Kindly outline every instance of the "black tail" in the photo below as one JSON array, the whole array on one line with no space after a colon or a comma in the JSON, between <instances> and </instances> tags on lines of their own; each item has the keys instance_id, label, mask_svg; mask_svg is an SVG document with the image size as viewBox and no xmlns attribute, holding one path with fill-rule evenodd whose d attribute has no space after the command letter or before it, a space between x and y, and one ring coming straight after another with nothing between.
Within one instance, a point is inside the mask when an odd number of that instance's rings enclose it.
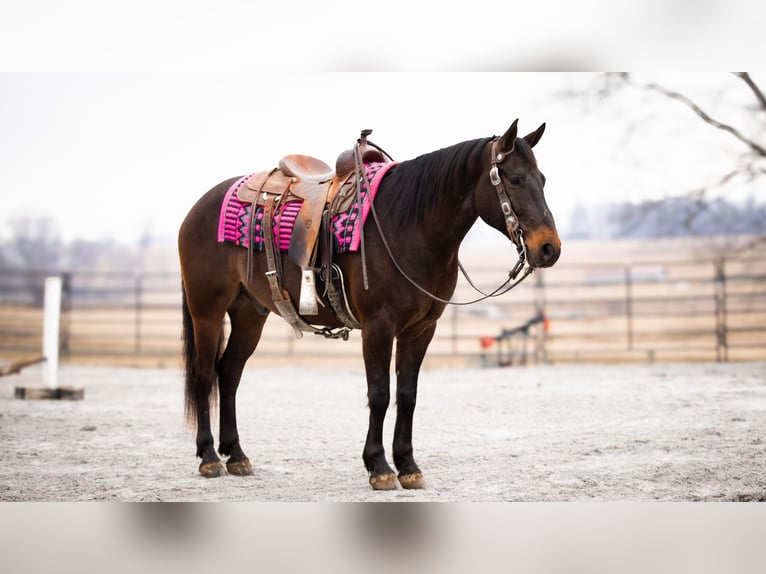
<instances>
[{"instance_id":1,"label":"black tail","mask_svg":"<svg viewBox=\"0 0 766 574\"><path fill-rule=\"evenodd\" d=\"M194 323L186 299L186 288L182 281L181 286L181 304L183 315L183 338L184 376L186 383L184 387L184 412L186 416L186 422L191 426L197 428L197 408L199 404L200 396L196 387L199 383L197 370L198 366L197 357L197 346L194 337ZM218 382L217 377L209 394L205 399L210 402L210 412L215 413L218 402ZM224 340L222 328L218 339L218 354L216 361L221 358Z\"/></svg>"},{"instance_id":2,"label":"black tail","mask_svg":"<svg viewBox=\"0 0 766 574\"><path fill-rule=\"evenodd\" d=\"M182 282L182 288L183 340L183 353L185 380L185 414L187 422L191 425L196 424L197 402L197 397L194 391L194 382L196 379L196 349L193 325L193 321L188 307L185 288Z\"/></svg>"},{"instance_id":3,"label":"black tail","mask_svg":"<svg viewBox=\"0 0 766 574\"><path fill-rule=\"evenodd\" d=\"M182 281L183 349L185 380L185 416L189 425L196 426L196 419L200 396L196 387L198 383L198 375L197 371L198 365L193 320L188 306L185 287ZM218 398L217 376L209 395L204 399L210 401L211 412L215 412ZM224 342L223 328L221 329L218 342L218 349L216 361L220 358Z\"/></svg>"}]
</instances>

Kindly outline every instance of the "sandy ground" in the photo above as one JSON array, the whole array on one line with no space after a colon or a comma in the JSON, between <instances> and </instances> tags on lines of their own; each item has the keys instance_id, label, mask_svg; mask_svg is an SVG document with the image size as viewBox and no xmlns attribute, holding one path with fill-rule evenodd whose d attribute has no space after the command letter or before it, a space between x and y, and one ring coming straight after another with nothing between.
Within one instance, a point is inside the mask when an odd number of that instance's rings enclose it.
<instances>
[{"instance_id":1,"label":"sandy ground","mask_svg":"<svg viewBox=\"0 0 766 574\"><path fill-rule=\"evenodd\" d=\"M85 388L84 401L27 401L14 399L14 386L40 385L39 367L0 380L0 501L379 501L625 501L735 501L766 500L766 363L629 366L567 366L474 370L435 370L422 373L415 422L415 454L430 486L424 491L372 492L360 457L367 426L366 390L361 370L247 369L239 393L240 436L255 469L254 476L204 479L198 475L193 433L185 426L182 411L182 374L179 370L125 369L67 366L61 369L59 384ZM385 443L390 445L394 419L388 416Z\"/></svg>"}]
</instances>

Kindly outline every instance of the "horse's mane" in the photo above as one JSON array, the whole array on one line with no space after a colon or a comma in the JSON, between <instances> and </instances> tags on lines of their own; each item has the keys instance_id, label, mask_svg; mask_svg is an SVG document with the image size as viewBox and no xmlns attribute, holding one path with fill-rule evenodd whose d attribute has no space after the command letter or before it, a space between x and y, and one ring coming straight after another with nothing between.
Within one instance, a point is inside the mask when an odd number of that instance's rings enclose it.
<instances>
[{"instance_id":1,"label":"horse's mane","mask_svg":"<svg viewBox=\"0 0 766 574\"><path fill-rule=\"evenodd\" d=\"M405 161L391 169L380 184L386 198L386 213L391 215L397 228L422 221L429 207L446 197L440 195L456 190L459 196L445 198L458 201L463 193L467 192L472 179L476 177L476 170L488 166L481 166L481 155L490 138L482 138L461 143L425 154L410 160Z\"/></svg>"}]
</instances>

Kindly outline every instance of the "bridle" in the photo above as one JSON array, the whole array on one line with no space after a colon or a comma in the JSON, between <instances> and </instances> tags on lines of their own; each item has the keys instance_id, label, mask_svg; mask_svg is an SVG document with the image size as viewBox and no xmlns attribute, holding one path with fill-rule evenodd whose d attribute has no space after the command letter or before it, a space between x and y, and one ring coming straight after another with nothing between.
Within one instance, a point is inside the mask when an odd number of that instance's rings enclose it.
<instances>
[{"instance_id":1,"label":"bridle","mask_svg":"<svg viewBox=\"0 0 766 574\"><path fill-rule=\"evenodd\" d=\"M370 209L382 242L393 264L406 280L422 293L439 302L452 305L470 305L494 297L502 296L518 285L535 270L533 266L527 264L526 249L518 217L512 207L511 201L504 184L498 166L515 150L515 143L507 153L497 152L498 137L494 137L492 142L489 177L492 184L496 189L508 234L515 246L519 257L504 283L490 293L484 293L473 282L462 264L458 261L459 269L473 289L481 293L482 297L466 302L456 302L440 298L419 285L403 270L394 256L388 242L385 237L373 201L370 202ZM518 278L523 269L523 274Z\"/></svg>"},{"instance_id":2,"label":"bridle","mask_svg":"<svg viewBox=\"0 0 766 574\"><path fill-rule=\"evenodd\" d=\"M498 137L492 139L491 156L490 160L491 164L489 175L490 181L496 188L508 235L516 247L519 258L513 268L509 273L510 280L514 280L525 266L526 262L526 248L523 237L523 232L519 224L519 219L512 207L510 196L505 188L498 166L504 161L506 156L510 156L515 149L515 141L512 145L510 150L505 154L497 150ZM527 267L527 271L522 280L532 272L533 267Z\"/></svg>"}]
</instances>

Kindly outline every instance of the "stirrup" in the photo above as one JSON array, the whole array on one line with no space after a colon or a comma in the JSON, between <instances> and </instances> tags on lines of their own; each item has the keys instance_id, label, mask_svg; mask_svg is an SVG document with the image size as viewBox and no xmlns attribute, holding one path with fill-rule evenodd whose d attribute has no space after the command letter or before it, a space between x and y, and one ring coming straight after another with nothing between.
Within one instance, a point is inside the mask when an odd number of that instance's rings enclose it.
<instances>
[{"instance_id":1,"label":"stirrup","mask_svg":"<svg viewBox=\"0 0 766 574\"><path fill-rule=\"evenodd\" d=\"M302 277L299 302L299 315L318 315L318 310L316 293L315 274L313 268L301 268Z\"/></svg>"}]
</instances>

